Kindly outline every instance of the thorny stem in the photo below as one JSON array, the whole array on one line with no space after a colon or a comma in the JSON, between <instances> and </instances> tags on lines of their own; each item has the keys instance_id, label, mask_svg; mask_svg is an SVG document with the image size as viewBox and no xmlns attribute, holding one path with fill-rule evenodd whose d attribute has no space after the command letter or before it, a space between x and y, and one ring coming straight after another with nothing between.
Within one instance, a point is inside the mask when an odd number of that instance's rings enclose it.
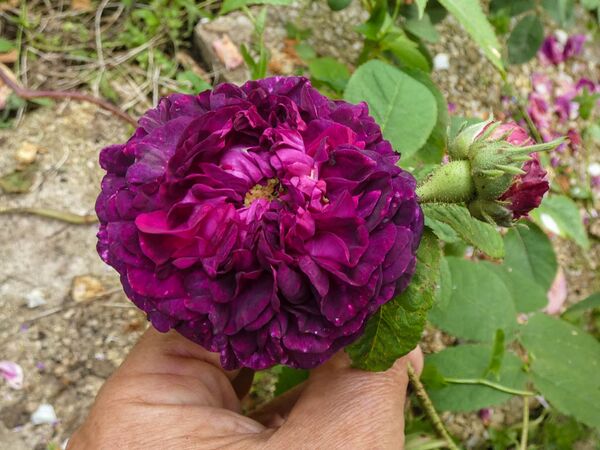
<instances>
[{"instance_id":1,"label":"thorny stem","mask_svg":"<svg viewBox=\"0 0 600 450\"><path fill-rule=\"evenodd\" d=\"M521 433L520 450L527 450L528 435L529 427L529 401L528 397L523 397L523 423Z\"/></svg>"},{"instance_id":2,"label":"thorny stem","mask_svg":"<svg viewBox=\"0 0 600 450\"><path fill-rule=\"evenodd\" d=\"M459 447L454 442L434 407L424 387L410 362L407 365L407 371L409 379L415 391L416 396L417 396L429 419L437 432L446 442L447 447L451 450L459 450Z\"/></svg>"},{"instance_id":3,"label":"thorny stem","mask_svg":"<svg viewBox=\"0 0 600 450\"><path fill-rule=\"evenodd\" d=\"M499 391L515 395L528 396L533 396L536 394L534 392L522 390L515 389L484 379L480 378L470 379L446 378L444 376L444 381L451 384L483 385Z\"/></svg>"},{"instance_id":4,"label":"thorny stem","mask_svg":"<svg viewBox=\"0 0 600 450\"><path fill-rule=\"evenodd\" d=\"M70 99L88 102L96 105L106 110L135 127L137 125L137 121L116 106L104 100L81 92L69 91L31 90L20 86L12 80L2 68L0 68L0 78L17 96L27 100L36 98Z\"/></svg>"}]
</instances>

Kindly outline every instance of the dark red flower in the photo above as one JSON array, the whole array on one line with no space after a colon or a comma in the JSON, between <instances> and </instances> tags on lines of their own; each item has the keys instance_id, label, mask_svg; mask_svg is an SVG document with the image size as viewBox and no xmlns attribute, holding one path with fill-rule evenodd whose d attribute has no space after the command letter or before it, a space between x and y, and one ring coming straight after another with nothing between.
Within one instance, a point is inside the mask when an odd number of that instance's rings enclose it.
<instances>
[{"instance_id":1,"label":"dark red flower","mask_svg":"<svg viewBox=\"0 0 600 450\"><path fill-rule=\"evenodd\" d=\"M304 77L277 77L247 83L239 87L227 83L197 95L171 95L141 118L137 130L127 143L104 148L99 161L106 171L96 208L101 223L98 239L98 254L119 272L126 294L161 332L172 328L211 351L220 353L223 366L228 369L244 366L259 370L279 363L306 369L317 366L360 335L368 318L382 305L405 288L412 276L424 219L416 198L414 178L397 166L398 158L363 104L356 105L330 100L317 92Z\"/></svg>"}]
</instances>

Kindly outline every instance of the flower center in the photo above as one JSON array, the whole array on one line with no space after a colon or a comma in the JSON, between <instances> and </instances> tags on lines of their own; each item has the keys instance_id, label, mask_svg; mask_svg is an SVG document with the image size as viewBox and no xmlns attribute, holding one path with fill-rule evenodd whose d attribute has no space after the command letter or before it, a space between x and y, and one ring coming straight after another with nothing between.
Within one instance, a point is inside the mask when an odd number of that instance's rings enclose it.
<instances>
[{"instance_id":1,"label":"flower center","mask_svg":"<svg viewBox=\"0 0 600 450\"><path fill-rule=\"evenodd\" d=\"M266 199L271 201L277 198L279 194L280 190L279 180L274 178L267 180L266 185L258 184L251 188L246 194L244 200L244 206L250 206L251 203L258 199Z\"/></svg>"}]
</instances>

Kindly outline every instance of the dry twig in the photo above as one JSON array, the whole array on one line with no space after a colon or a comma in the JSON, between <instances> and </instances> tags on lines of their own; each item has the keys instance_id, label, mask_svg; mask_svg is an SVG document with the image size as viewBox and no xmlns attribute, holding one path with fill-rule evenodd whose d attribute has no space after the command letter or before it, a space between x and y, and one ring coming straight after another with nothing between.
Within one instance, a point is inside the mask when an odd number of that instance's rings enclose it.
<instances>
[{"instance_id":1,"label":"dry twig","mask_svg":"<svg viewBox=\"0 0 600 450\"><path fill-rule=\"evenodd\" d=\"M17 96L27 100L38 98L69 99L88 102L96 105L110 112L133 126L137 126L137 121L116 106L104 100L81 92L71 91L34 90L30 90L19 85L12 80L0 66L0 78L8 87L12 89Z\"/></svg>"}]
</instances>

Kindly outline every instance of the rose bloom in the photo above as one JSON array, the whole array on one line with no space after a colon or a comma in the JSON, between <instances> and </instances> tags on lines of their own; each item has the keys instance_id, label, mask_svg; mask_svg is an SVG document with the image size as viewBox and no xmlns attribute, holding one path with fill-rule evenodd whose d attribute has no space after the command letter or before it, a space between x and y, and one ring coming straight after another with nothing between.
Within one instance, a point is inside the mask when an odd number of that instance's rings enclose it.
<instances>
[{"instance_id":1,"label":"rose bloom","mask_svg":"<svg viewBox=\"0 0 600 450\"><path fill-rule=\"evenodd\" d=\"M172 94L140 119L138 128L127 143L103 148L99 162L107 172L95 207L101 224L98 234L98 251L102 259L118 271L127 296L146 313L153 326L164 332L173 329L211 351L220 353L224 369L244 366L259 370L279 363L301 368L315 367L360 336L369 317L407 286L415 269L415 255L423 228L423 215L416 199L414 178L397 166L399 158L369 113L367 105L333 101L319 94L306 79L298 77L275 77L247 83L240 87L227 83L197 95Z\"/></svg>"}]
</instances>

